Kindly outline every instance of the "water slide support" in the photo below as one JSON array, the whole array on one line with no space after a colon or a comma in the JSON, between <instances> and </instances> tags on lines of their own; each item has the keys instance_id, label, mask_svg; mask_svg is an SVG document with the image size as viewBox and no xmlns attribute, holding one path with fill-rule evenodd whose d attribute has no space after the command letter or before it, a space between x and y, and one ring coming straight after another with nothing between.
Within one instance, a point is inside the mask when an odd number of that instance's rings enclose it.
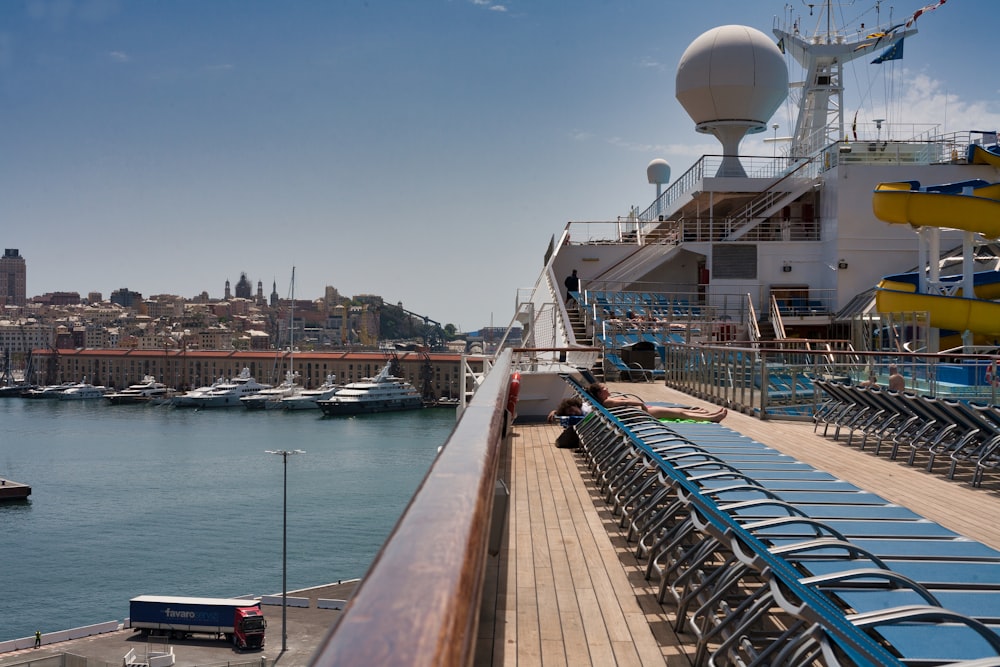
<instances>
[{"instance_id":1,"label":"water slide support","mask_svg":"<svg viewBox=\"0 0 1000 667\"><path fill-rule=\"evenodd\" d=\"M975 252L974 243L974 233L969 231L963 231L963 294L968 298L975 298L974 273L974 264L973 264ZM967 329L962 334L963 347L971 348L974 343L974 333Z\"/></svg>"}]
</instances>

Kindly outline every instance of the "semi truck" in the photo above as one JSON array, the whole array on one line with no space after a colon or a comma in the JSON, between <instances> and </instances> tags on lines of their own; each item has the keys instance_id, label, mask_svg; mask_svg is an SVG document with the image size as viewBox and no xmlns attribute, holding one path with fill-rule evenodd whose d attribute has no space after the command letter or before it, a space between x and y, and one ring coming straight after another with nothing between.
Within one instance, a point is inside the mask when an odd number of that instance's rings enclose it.
<instances>
[{"instance_id":1,"label":"semi truck","mask_svg":"<svg viewBox=\"0 0 1000 667\"><path fill-rule=\"evenodd\" d=\"M185 597L143 595L130 599L130 626L141 630L145 637L151 634L179 639L195 633L212 634L232 642L236 648L260 649L264 646L266 622L258 600L229 598Z\"/></svg>"}]
</instances>

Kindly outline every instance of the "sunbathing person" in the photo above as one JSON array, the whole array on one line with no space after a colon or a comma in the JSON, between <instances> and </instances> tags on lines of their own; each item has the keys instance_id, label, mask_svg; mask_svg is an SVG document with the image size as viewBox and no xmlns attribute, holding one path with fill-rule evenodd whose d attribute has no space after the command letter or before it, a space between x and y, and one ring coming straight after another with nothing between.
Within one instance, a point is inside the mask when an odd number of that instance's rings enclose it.
<instances>
[{"instance_id":1,"label":"sunbathing person","mask_svg":"<svg viewBox=\"0 0 1000 667\"><path fill-rule=\"evenodd\" d=\"M570 416L584 416L583 400L578 396L572 396L562 400L555 410L551 411L548 415L547 420L550 423L555 423L559 417Z\"/></svg>"},{"instance_id":2,"label":"sunbathing person","mask_svg":"<svg viewBox=\"0 0 1000 667\"><path fill-rule=\"evenodd\" d=\"M727 414L727 410L723 408L713 410L697 407L673 407L654 405L648 405L639 399L622 396L612 396L606 386L601 383L594 383L588 387L587 392L604 407L609 408L630 406L640 408L657 419L695 420L702 421L720 422Z\"/></svg>"}]
</instances>

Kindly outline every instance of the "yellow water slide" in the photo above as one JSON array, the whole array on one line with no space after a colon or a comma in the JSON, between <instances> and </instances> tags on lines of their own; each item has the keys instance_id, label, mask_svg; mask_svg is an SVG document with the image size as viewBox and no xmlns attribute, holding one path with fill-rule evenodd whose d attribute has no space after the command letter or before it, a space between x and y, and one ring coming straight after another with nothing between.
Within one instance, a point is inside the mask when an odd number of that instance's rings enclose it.
<instances>
[{"instance_id":1,"label":"yellow water slide","mask_svg":"<svg viewBox=\"0 0 1000 667\"><path fill-rule=\"evenodd\" d=\"M982 179L942 185L923 187L916 181L882 183L877 186L873 195L873 212L880 219L891 224L908 224L915 227L930 227L956 229L979 233L989 238L1000 238L1000 183L990 184ZM881 312L902 312L925 311L929 313L931 326L959 332L968 330L983 337L994 338L1000 336L1000 304L989 299L1000 298L1000 271L975 273L974 298L966 298L960 289L955 297L919 293L917 274L902 274L883 278L876 293L876 308Z\"/></svg>"},{"instance_id":2,"label":"yellow water slide","mask_svg":"<svg viewBox=\"0 0 1000 667\"><path fill-rule=\"evenodd\" d=\"M1000 155L996 150L997 147L993 147L995 150L988 150L980 145L971 144L969 149L968 162L972 164L982 164L991 165L995 167L1000 167Z\"/></svg>"}]
</instances>

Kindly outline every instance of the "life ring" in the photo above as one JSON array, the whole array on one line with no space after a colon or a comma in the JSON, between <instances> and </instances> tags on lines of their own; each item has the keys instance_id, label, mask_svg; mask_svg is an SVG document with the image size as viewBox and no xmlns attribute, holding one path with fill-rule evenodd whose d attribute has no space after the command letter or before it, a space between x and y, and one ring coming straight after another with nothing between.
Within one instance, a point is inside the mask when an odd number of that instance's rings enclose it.
<instances>
[{"instance_id":1,"label":"life ring","mask_svg":"<svg viewBox=\"0 0 1000 667\"><path fill-rule=\"evenodd\" d=\"M1000 386L1000 377L998 377L997 372L996 361L992 361L987 368L985 375L985 384L988 386Z\"/></svg>"},{"instance_id":2,"label":"life ring","mask_svg":"<svg viewBox=\"0 0 1000 667\"><path fill-rule=\"evenodd\" d=\"M507 411L513 415L515 411L519 393L521 377L519 372L514 372L511 378L508 394Z\"/></svg>"}]
</instances>

